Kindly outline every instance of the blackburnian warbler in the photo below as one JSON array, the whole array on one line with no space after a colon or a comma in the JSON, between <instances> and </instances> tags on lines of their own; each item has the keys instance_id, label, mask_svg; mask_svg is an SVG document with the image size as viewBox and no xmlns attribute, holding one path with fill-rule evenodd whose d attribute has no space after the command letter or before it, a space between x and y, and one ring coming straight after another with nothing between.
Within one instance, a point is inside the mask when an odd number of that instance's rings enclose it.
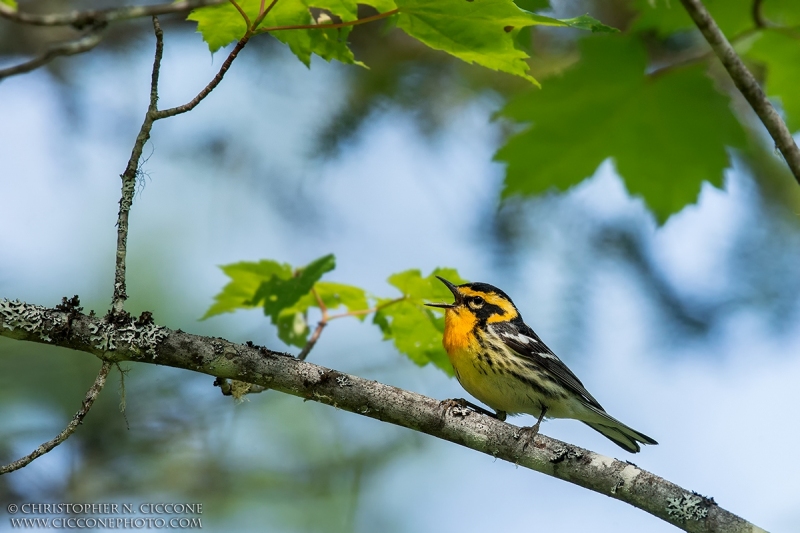
<instances>
[{"instance_id":1,"label":"blackburnian warbler","mask_svg":"<svg viewBox=\"0 0 800 533\"><path fill-rule=\"evenodd\" d=\"M640 452L640 444L658 444L655 440L631 428L608 415L599 403L586 389L581 382L523 320L512 300L500 289L486 283L469 283L457 286L439 277L455 296L454 304L432 303L427 305L446 309L443 343L458 380L467 392L496 411L495 417L504 421L507 414L529 413L539 419L529 430L532 442L544 417L577 419L585 423L631 453Z\"/></svg>"}]
</instances>

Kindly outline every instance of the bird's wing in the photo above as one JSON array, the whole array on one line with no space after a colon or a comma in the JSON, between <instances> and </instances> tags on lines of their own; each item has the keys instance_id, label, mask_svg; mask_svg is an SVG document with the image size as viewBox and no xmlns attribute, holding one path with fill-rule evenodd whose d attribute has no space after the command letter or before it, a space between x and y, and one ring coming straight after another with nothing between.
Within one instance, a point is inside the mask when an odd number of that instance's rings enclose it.
<instances>
[{"instance_id":1,"label":"bird's wing","mask_svg":"<svg viewBox=\"0 0 800 533\"><path fill-rule=\"evenodd\" d=\"M586 403L603 411L602 407L599 403L586 389L574 373L547 347L530 327L521 322L515 323L500 323L492 324L494 331L504 342L507 346L524 359L531 361L559 381L561 385L583 398Z\"/></svg>"}]
</instances>

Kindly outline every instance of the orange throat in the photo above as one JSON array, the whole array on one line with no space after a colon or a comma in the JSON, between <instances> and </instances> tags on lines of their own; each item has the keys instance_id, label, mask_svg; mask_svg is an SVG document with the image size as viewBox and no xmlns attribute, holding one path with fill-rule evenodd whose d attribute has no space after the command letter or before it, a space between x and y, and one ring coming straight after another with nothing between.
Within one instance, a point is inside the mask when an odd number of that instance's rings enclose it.
<instances>
[{"instance_id":1,"label":"orange throat","mask_svg":"<svg viewBox=\"0 0 800 533\"><path fill-rule=\"evenodd\" d=\"M472 331L477 322L477 318L471 313L465 309L461 308L449 308L445 314L445 328L443 338L443 345L451 360L459 354L471 348L476 349L473 345L477 343Z\"/></svg>"}]
</instances>

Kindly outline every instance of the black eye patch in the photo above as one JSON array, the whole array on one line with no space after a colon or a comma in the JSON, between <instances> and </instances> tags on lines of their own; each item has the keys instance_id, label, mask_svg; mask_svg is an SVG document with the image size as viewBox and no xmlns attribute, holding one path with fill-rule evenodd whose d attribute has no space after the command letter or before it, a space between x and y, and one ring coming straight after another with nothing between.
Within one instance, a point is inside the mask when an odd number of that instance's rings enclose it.
<instances>
[{"instance_id":1,"label":"black eye patch","mask_svg":"<svg viewBox=\"0 0 800 533\"><path fill-rule=\"evenodd\" d=\"M476 296L468 299L468 304L471 308L475 309L479 309L484 306L485 301L482 297L478 296Z\"/></svg>"}]
</instances>

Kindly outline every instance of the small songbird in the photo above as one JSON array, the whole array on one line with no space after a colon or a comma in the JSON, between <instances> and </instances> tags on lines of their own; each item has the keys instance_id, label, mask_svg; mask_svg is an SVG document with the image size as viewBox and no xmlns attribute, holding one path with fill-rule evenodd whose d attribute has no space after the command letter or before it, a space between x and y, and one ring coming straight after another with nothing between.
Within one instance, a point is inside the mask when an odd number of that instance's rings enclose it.
<instances>
[{"instance_id":1,"label":"small songbird","mask_svg":"<svg viewBox=\"0 0 800 533\"><path fill-rule=\"evenodd\" d=\"M536 424L529 429L532 441L544 417L577 419L585 423L631 453L640 452L640 444L658 444L655 440L629 427L610 416L570 370L541 340L523 320L512 300L500 289L486 283L469 283L457 286L439 277L455 296L455 303L430 303L426 305L445 309L445 326L443 344L458 380L467 392L496 411L495 417L504 421L507 414L528 413L538 418Z\"/></svg>"}]
</instances>

